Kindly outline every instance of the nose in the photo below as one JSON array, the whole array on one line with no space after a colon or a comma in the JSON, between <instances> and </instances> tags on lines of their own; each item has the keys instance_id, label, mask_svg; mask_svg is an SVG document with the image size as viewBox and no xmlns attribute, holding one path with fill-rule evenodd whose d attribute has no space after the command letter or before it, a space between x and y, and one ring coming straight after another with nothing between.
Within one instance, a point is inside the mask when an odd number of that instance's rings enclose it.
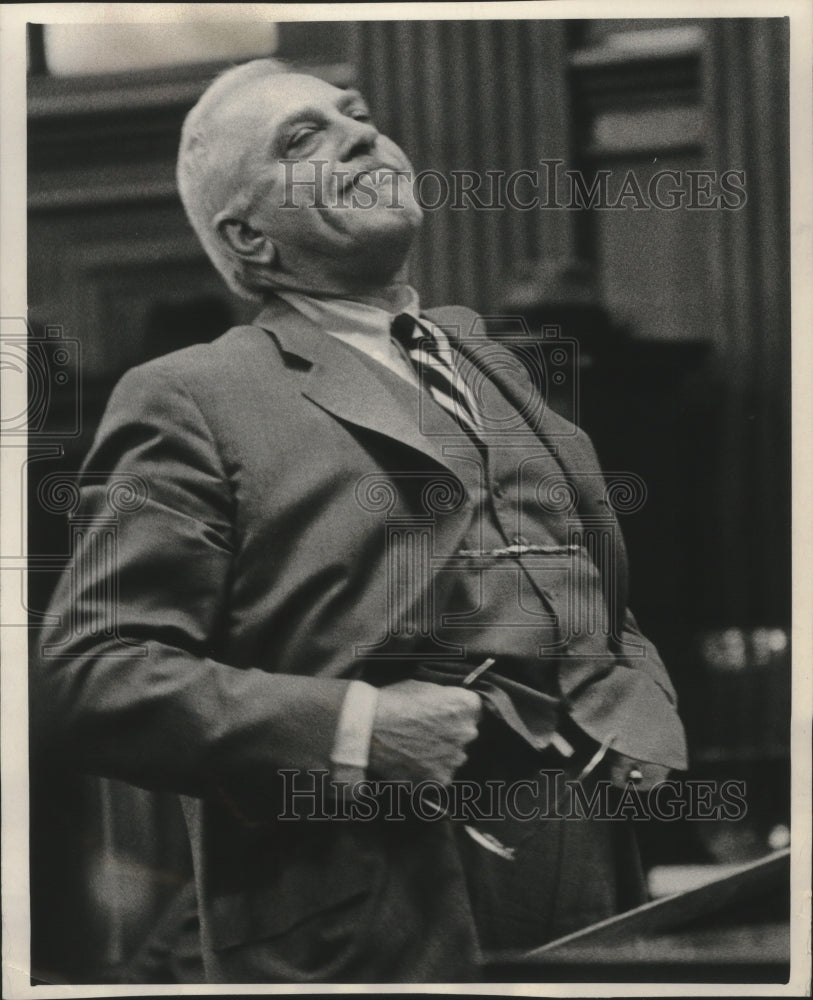
<instances>
[{"instance_id":1,"label":"nose","mask_svg":"<svg viewBox=\"0 0 813 1000\"><path fill-rule=\"evenodd\" d=\"M375 144L379 135L377 128L370 122L365 122L354 119L348 119L345 128L345 134L340 155L341 161L348 161L361 154L369 152Z\"/></svg>"}]
</instances>

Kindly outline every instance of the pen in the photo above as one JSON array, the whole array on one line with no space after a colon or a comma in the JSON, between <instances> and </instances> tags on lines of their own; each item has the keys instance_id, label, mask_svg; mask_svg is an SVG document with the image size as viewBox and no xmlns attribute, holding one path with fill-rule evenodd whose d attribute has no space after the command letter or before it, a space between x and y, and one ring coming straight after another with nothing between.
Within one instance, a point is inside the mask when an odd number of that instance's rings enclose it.
<instances>
[{"instance_id":1,"label":"pen","mask_svg":"<svg viewBox=\"0 0 813 1000\"><path fill-rule=\"evenodd\" d=\"M492 667L496 662L494 658L488 658L471 671L462 681L462 686L467 687L469 686L486 671Z\"/></svg>"}]
</instances>

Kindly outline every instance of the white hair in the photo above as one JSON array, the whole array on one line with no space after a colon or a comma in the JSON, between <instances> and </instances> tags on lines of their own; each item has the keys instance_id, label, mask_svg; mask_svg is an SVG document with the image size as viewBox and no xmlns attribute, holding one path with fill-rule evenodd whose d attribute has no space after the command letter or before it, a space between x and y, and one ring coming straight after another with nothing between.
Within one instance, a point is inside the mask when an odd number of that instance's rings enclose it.
<instances>
[{"instance_id":1,"label":"white hair","mask_svg":"<svg viewBox=\"0 0 813 1000\"><path fill-rule=\"evenodd\" d=\"M258 59L226 70L215 79L188 114L182 127L176 172L177 187L189 221L211 261L231 289L241 297L256 300L262 299L268 293L269 283L266 266L242 259L217 232L214 218L224 210L233 211L238 219L248 208L249 192L235 179L243 176L238 168L246 149L238 143L222 143L228 117L227 112L248 86L258 81L288 71L285 66L273 59Z\"/></svg>"}]
</instances>

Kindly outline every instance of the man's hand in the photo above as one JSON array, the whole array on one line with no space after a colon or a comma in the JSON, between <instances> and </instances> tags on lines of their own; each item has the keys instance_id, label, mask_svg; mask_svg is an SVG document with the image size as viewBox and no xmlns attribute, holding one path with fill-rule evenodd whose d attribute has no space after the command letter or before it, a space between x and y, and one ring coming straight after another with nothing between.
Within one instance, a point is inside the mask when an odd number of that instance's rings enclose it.
<instances>
[{"instance_id":1,"label":"man's hand","mask_svg":"<svg viewBox=\"0 0 813 1000\"><path fill-rule=\"evenodd\" d=\"M482 713L482 704L479 696L473 692L459 687L445 686L413 680L405 680L380 689L371 741L368 773L372 778L391 779L435 780L445 785L450 783L455 772L466 760L465 747L477 736L477 726Z\"/></svg>"}]
</instances>

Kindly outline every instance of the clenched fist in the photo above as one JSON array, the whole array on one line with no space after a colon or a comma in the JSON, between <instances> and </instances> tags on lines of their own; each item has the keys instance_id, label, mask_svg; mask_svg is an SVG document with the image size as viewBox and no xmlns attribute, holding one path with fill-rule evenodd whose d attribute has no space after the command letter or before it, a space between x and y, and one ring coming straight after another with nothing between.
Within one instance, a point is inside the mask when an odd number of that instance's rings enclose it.
<instances>
[{"instance_id":1,"label":"clenched fist","mask_svg":"<svg viewBox=\"0 0 813 1000\"><path fill-rule=\"evenodd\" d=\"M466 746L475 739L482 710L481 698L473 692L459 687L445 686L413 680L405 680L380 689L371 742L368 772L371 778L386 780L407 779L418 781L431 779L446 785L466 759Z\"/></svg>"}]
</instances>

